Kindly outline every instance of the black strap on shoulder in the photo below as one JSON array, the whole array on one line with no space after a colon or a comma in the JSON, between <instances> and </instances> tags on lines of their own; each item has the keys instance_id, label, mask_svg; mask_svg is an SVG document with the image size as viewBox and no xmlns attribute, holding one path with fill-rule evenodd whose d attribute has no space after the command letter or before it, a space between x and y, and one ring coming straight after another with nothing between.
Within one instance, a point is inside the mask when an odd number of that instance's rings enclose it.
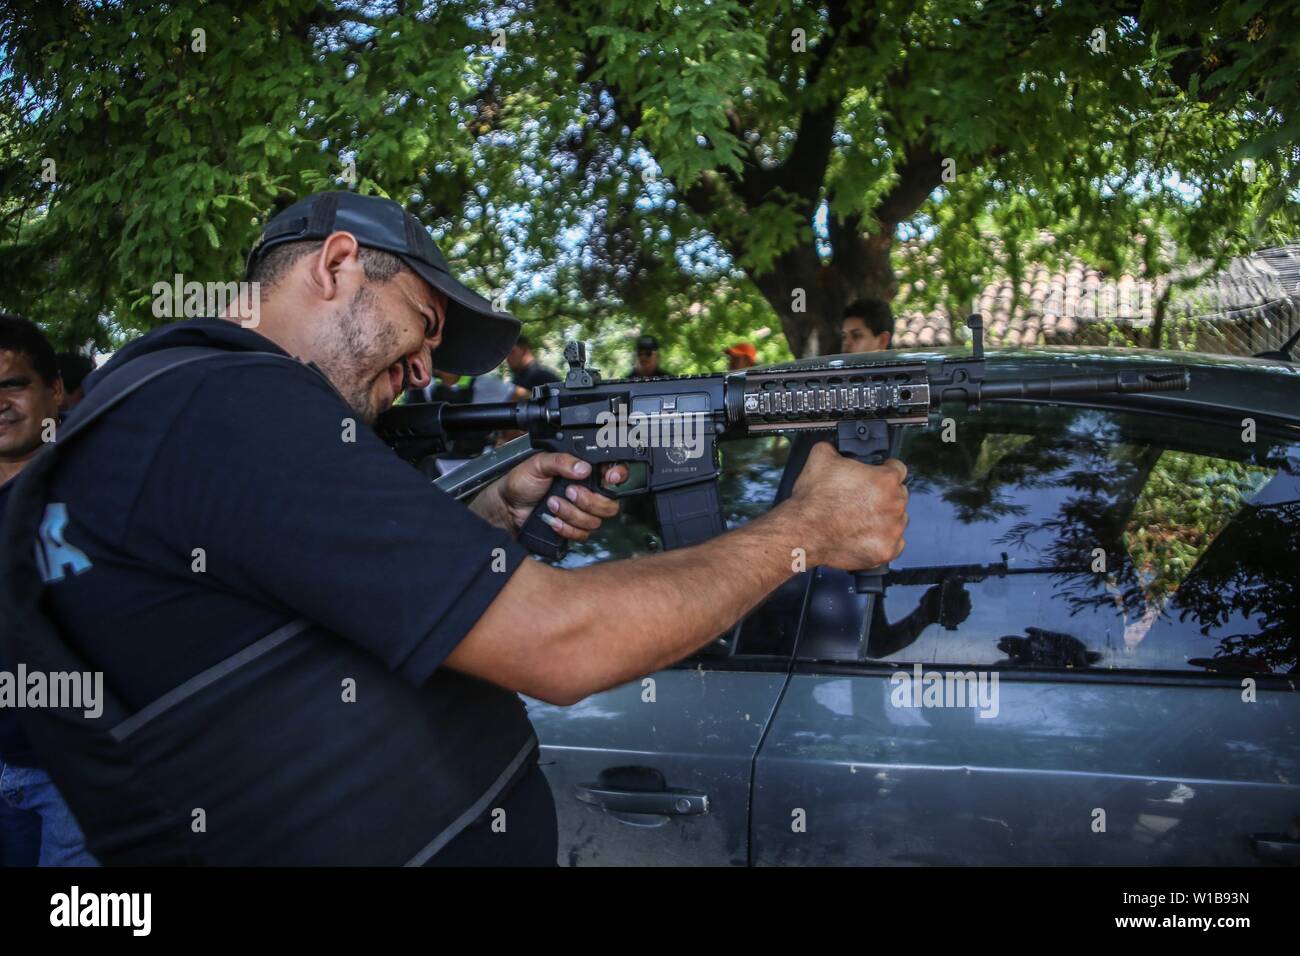
<instances>
[{"instance_id":1,"label":"black strap on shoulder","mask_svg":"<svg viewBox=\"0 0 1300 956\"><path fill-rule=\"evenodd\" d=\"M96 385L76 407L57 431L56 444L64 442L140 388L167 372L194 362L224 356L250 354L212 346L180 346L147 353L124 363L101 377ZM257 354L275 355L269 352Z\"/></svg>"}]
</instances>

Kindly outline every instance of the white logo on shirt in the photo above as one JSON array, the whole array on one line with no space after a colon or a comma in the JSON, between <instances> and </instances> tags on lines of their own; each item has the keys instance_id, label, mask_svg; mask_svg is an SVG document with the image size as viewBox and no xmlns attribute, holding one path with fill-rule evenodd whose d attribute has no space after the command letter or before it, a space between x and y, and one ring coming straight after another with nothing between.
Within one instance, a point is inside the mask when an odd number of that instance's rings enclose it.
<instances>
[{"instance_id":1,"label":"white logo on shirt","mask_svg":"<svg viewBox=\"0 0 1300 956\"><path fill-rule=\"evenodd\" d=\"M68 521L66 503L52 502L47 505L39 530L39 539L36 546L35 556L41 578L46 584L63 581L65 568L69 568L74 575L80 574L93 566L86 554L65 540L64 534Z\"/></svg>"}]
</instances>

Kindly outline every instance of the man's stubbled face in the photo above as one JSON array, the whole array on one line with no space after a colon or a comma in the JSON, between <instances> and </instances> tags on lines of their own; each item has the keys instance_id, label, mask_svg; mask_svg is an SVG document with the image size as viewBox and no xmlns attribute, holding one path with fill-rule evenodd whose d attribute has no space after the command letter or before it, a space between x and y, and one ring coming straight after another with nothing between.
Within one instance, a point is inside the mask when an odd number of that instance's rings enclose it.
<instances>
[{"instance_id":1,"label":"man's stubbled face","mask_svg":"<svg viewBox=\"0 0 1300 956\"><path fill-rule=\"evenodd\" d=\"M386 283L366 282L322 324L322 333L316 344L315 361L355 412L367 423L373 423L378 414L389 407L405 387L421 387L428 383L432 368L432 350L440 340L441 318L445 313L446 298L405 269ZM439 331L431 338L428 333L431 321Z\"/></svg>"}]
</instances>

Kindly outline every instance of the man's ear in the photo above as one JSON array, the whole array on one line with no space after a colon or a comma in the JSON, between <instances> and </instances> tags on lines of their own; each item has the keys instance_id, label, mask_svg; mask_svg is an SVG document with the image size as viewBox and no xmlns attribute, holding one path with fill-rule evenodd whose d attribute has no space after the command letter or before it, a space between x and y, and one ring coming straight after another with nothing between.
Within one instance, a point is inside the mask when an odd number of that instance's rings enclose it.
<instances>
[{"instance_id":1,"label":"man's ear","mask_svg":"<svg viewBox=\"0 0 1300 956\"><path fill-rule=\"evenodd\" d=\"M338 296L340 279L348 270L361 270L359 258L360 246L352 233L338 230L325 239L319 252L312 260L308 279L316 293L323 299L331 300Z\"/></svg>"},{"instance_id":2,"label":"man's ear","mask_svg":"<svg viewBox=\"0 0 1300 956\"><path fill-rule=\"evenodd\" d=\"M885 331L879 334L878 338L881 350L887 350L891 348L892 336L892 332L888 331Z\"/></svg>"}]
</instances>

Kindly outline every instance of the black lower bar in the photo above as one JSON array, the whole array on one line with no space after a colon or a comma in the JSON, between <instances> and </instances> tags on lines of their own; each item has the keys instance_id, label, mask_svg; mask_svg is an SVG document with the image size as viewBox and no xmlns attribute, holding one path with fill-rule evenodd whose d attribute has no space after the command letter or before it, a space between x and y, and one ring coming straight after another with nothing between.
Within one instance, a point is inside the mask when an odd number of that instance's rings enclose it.
<instances>
[{"instance_id":1,"label":"black lower bar","mask_svg":"<svg viewBox=\"0 0 1300 956\"><path fill-rule=\"evenodd\" d=\"M1045 399L1119 393L1139 393L1186 390L1189 386L1190 376L1187 370L1149 371L1128 371L1105 375L1070 376L1008 382L983 382L978 393L981 400L1015 399L1022 398Z\"/></svg>"}]
</instances>

